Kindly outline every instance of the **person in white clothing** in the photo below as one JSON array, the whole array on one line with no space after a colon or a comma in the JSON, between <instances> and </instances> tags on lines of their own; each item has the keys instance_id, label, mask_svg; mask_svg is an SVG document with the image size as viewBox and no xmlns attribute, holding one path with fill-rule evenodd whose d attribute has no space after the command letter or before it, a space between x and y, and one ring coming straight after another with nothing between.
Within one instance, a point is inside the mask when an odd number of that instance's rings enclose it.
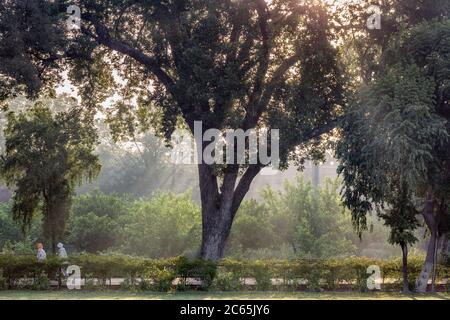
<instances>
[{"instance_id":1,"label":"person in white clothing","mask_svg":"<svg viewBox=\"0 0 450 320\"><path fill-rule=\"evenodd\" d=\"M58 243L57 246L58 250L57 255L60 259L67 259L68 257L67 253L62 243ZM68 264L68 262L66 261L64 261L61 266L60 270L64 277L67 277L67 274L65 269Z\"/></svg>"},{"instance_id":2,"label":"person in white clothing","mask_svg":"<svg viewBox=\"0 0 450 320\"><path fill-rule=\"evenodd\" d=\"M57 245L58 249L58 253L57 254L59 258L68 258L68 256L66 251L62 243L58 243Z\"/></svg>"},{"instance_id":3,"label":"person in white clothing","mask_svg":"<svg viewBox=\"0 0 450 320\"><path fill-rule=\"evenodd\" d=\"M37 256L36 256L38 261L45 261L46 259L46 253L43 247L43 244L41 243L37 243L36 247L37 249Z\"/></svg>"}]
</instances>

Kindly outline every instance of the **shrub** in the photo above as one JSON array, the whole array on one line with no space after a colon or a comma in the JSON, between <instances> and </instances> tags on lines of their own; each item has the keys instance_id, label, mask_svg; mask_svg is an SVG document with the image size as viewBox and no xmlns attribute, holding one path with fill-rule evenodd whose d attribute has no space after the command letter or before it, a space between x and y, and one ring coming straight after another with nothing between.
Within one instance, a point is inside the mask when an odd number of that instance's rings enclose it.
<instances>
[{"instance_id":1,"label":"shrub","mask_svg":"<svg viewBox=\"0 0 450 320\"><path fill-rule=\"evenodd\" d=\"M33 283L31 285L31 289L34 290L45 290L50 289L50 281L47 274L43 271L41 271L41 272L35 275Z\"/></svg>"},{"instance_id":2,"label":"shrub","mask_svg":"<svg viewBox=\"0 0 450 320\"><path fill-rule=\"evenodd\" d=\"M242 289L243 288L243 284L241 279L238 274L231 272L227 272L219 271L214 279L211 287L213 290L222 291L237 291Z\"/></svg>"},{"instance_id":3,"label":"shrub","mask_svg":"<svg viewBox=\"0 0 450 320\"><path fill-rule=\"evenodd\" d=\"M176 272L178 276L182 278L185 286L187 278L194 278L200 280L202 284L199 289L206 290L210 288L215 277L217 269L217 264L211 261L207 261L199 259L195 260L190 260L182 256L177 262L177 268Z\"/></svg>"},{"instance_id":4,"label":"shrub","mask_svg":"<svg viewBox=\"0 0 450 320\"><path fill-rule=\"evenodd\" d=\"M149 270L146 274L146 278L150 278L152 281L150 288L154 291L164 292L168 292L171 288L174 281L176 277L175 273L169 270L165 269L152 269L154 270Z\"/></svg>"},{"instance_id":5,"label":"shrub","mask_svg":"<svg viewBox=\"0 0 450 320\"><path fill-rule=\"evenodd\" d=\"M122 286L123 289L160 291L197 289L204 290L214 289L227 291L249 289L242 280L246 278L254 278L256 282L255 290L270 290L275 288L272 284L272 279L281 279L282 284L275 287L281 290L297 290L306 288L311 291L344 289L363 291L367 290L367 268L371 265L379 265L383 282L382 290L401 290L402 284L401 259L387 260L378 260L363 258L331 259L325 260L263 261L241 261L225 259L218 264L210 261L191 260L184 257L156 260L117 255L100 255L85 254L70 257L68 264L80 266L81 275L86 281L85 289L101 289L108 285L110 280L114 277L126 279ZM67 263L51 256L44 262L38 262L34 256L20 256L0 254L0 289L14 288L45 289L49 288L49 279L55 279L61 267L66 267ZM408 265L411 279L413 282L422 268L423 258L411 256ZM437 281L448 278L449 266L440 264L437 268ZM201 286L191 286L187 280L193 278L201 281ZM384 283L387 279L394 280L393 284ZM173 287L174 279L178 285Z\"/></svg>"},{"instance_id":6,"label":"shrub","mask_svg":"<svg viewBox=\"0 0 450 320\"><path fill-rule=\"evenodd\" d=\"M270 264L268 264L262 261L255 261L252 265L251 267L252 271L252 276L255 278L256 282L256 286L257 290L264 291L271 289L272 285L272 281L273 273L271 272L271 268Z\"/></svg>"}]
</instances>

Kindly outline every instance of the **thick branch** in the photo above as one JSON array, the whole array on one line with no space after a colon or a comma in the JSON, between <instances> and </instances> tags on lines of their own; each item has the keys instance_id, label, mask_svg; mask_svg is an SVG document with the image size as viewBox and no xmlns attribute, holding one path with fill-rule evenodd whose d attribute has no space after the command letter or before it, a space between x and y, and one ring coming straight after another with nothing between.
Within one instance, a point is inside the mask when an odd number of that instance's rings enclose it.
<instances>
[{"instance_id":1,"label":"thick branch","mask_svg":"<svg viewBox=\"0 0 450 320\"><path fill-rule=\"evenodd\" d=\"M298 143L303 143L315 138L317 138L321 136L330 132L336 128L337 128L340 123L345 117L346 116L341 116L321 126L315 128L307 132L303 135L301 141Z\"/></svg>"},{"instance_id":2,"label":"thick branch","mask_svg":"<svg viewBox=\"0 0 450 320\"><path fill-rule=\"evenodd\" d=\"M427 192L427 197L425 206L422 212L422 215L426 224L431 232L435 232L437 226L436 225L436 220L434 214L434 209L436 202L435 197L434 199L434 194L431 189Z\"/></svg>"},{"instance_id":3,"label":"thick branch","mask_svg":"<svg viewBox=\"0 0 450 320\"><path fill-rule=\"evenodd\" d=\"M201 194L202 208L204 213L211 209L213 211L218 208L217 203L219 193L217 179L216 175L214 173L212 166L202 163L198 165L199 178L200 196Z\"/></svg>"},{"instance_id":4,"label":"thick branch","mask_svg":"<svg viewBox=\"0 0 450 320\"><path fill-rule=\"evenodd\" d=\"M262 165L250 165L245 172L239 181L234 193L231 209L232 219L234 217L240 205L248 191L252 182L262 169Z\"/></svg>"},{"instance_id":5,"label":"thick branch","mask_svg":"<svg viewBox=\"0 0 450 320\"><path fill-rule=\"evenodd\" d=\"M287 71L297 63L300 59L300 55L301 54L297 53L292 56L284 61L277 69L274 73L272 77L267 84L265 90L254 109L250 109L245 118L244 123L244 128L247 129L253 128L257 123L258 119L259 119L266 108L272 96L274 91L282 82Z\"/></svg>"},{"instance_id":6,"label":"thick branch","mask_svg":"<svg viewBox=\"0 0 450 320\"><path fill-rule=\"evenodd\" d=\"M259 173L263 167L262 165L251 165L246 171L239 181L234 193L233 202L231 209L231 212L234 218L235 214L248 191L253 180ZM307 142L312 139L317 138L325 134L330 132L338 126L340 122L344 119L344 116L341 116L326 124L311 130L304 135L299 143Z\"/></svg>"},{"instance_id":7,"label":"thick branch","mask_svg":"<svg viewBox=\"0 0 450 320\"><path fill-rule=\"evenodd\" d=\"M158 78L168 91L173 94L174 82L167 73L162 70L158 62L153 58L147 55L141 51L121 41L111 37L109 30L96 19L89 15L84 15L83 19L90 22L95 26L96 36L91 33L88 29L82 27L82 32L89 36L94 38L98 43L132 58L143 65Z\"/></svg>"},{"instance_id":8,"label":"thick branch","mask_svg":"<svg viewBox=\"0 0 450 320\"><path fill-rule=\"evenodd\" d=\"M262 46L261 51L259 54L259 64L256 73L252 92L251 92L246 110L247 115L244 121L244 127L248 126L250 128L256 125L257 119L257 113L258 106L263 90L264 80L267 74L269 67L270 53L268 29L269 12L266 3L262 0L258 0L256 1L258 16L258 21L260 29L262 41Z\"/></svg>"},{"instance_id":9,"label":"thick branch","mask_svg":"<svg viewBox=\"0 0 450 320\"><path fill-rule=\"evenodd\" d=\"M232 202L234 195L235 186L239 171L239 165L232 165L225 173L224 178L221 189L221 212L229 212L232 206Z\"/></svg>"}]
</instances>

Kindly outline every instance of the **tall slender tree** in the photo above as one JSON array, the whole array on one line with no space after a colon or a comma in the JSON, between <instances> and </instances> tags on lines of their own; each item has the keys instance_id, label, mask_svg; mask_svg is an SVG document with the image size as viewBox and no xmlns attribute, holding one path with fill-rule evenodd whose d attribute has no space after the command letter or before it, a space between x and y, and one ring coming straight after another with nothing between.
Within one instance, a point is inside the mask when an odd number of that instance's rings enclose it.
<instances>
[{"instance_id":1,"label":"tall slender tree","mask_svg":"<svg viewBox=\"0 0 450 320\"><path fill-rule=\"evenodd\" d=\"M352 210L355 223L360 228L366 228L366 214L375 208L382 210L387 206L386 222L392 227L394 241L400 244L405 241L397 237L397 232L401 230L405 231L414 226L414 208L420 209L424 220L431 233L431 237L423 270L418 281L418 291L425 291L434 264L437 240L446 233L450 219L447 208L449 179L449 130L450 70L449 66L450 42L450 20L422 23L399 34L391 43L385 54L384 67L377 79L364 89L355 103L356 109L347 119L338 151L338 156L342 162L339 170L344 178L345 189L343 194L346 205ZM415 200L421 200L421 207Z\"/></svg>"}]
</instances>

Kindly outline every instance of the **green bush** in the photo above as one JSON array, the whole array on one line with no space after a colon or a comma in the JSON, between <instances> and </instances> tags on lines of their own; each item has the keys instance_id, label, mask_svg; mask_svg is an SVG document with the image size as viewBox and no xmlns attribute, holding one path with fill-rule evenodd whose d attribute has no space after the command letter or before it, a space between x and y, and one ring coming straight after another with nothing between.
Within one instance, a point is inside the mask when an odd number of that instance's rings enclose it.
<instances>
[{"instance_id":1,"label":"green bush","mask_svg":"<svg viewBox=\"0 0 450 320\"><path fill-rule=\"evenodd\" d=\"M166 292L170 290L245 290L249 289L264 290L307 290L312 291L329 290L367 290L368 268L372 264L380 267L384 290L400 290L402 286L401 259L387 260L379 260L363 258L332 259L324 260L299 260L287 261L277 260L241 261L225 259L218 264L210 261L192 260L182 257L160 260L148 259L116 255L100 255L84 254L70 257L68 264L80 266L82 278L86 281L85 289L102 289L108 286L112 278L124 278L125 280L121 287L128 290L149 290ZM0 254L0 289L14 288L41 289L49 288L49 280L56 280L59 269L68 265L52 256L44 262L38 262L34 256L18 256L7 254ZM423 257L411 256L408 264L411 282L415 280L422 267ZM437 281L448 278L450 268L446 265L438 265L437 270ZM250 286L248 282L244 284L242 280L250 278L256 279L256 286ZM191 286L187 279L201 280L201 285ZM272 285L272 279L281 280L281 285ZM383 283L388 280L393 280L392 284Z\"/></svg>"},{"instance_id":2,"label":"green bush","mask_svg":"<svg viewBox=\"0 0 450 320\"><path fill-rule=\"evenodd\" d=\"M153 291L166 292L168 292L172 287L173 282L176 278L176 274L173 272L167 269L152 269L154 270L151 270L146 274L146 278L148 278L152 279L152 283L150 287Z\"/></svg>"},{"instance_id":3,"label":"green bush","mask_svg":"<svg viewBox=\"0 0 450 320\"><path fill-rule=\"evenodd\" d=\"M185 286L187 278L193 278L202 281L202 286L201 284L200 289L204 290L208 290L211 286L214 279L216 275L217 268L217 264L211 261L199 260L190 260L184 257L180 257L177 262L177 267L176 274L181 277Z\"/></svg>"},{"instance_id":4,"label":"green bush","mask_svg":"<svg viewBox=\"0 0 450 320\"><path fill-rule=\"evenodd\" d=\"M219 271L216 275L211 286L213 290L220 291L237 291L242 289L243 287L242 281L239 275L240 274L232 273L234 272Z\"/></svg>"},{"instance_id":5,"label":"green bush","mask_svg":"<svg viewBox=\"0 0 450 320\"><path fill-rule=\"evenodd\" d=\"M253 277L256 281L256 289L260 291L264 291L268 290L272 288L272 283L271 279L275 276L272 270L270 265L269 265L263 261L255 261L255 262L251 264L252 274Z\"/></svg>"},{"instance_id":6,"label":"green bush","mask_svg":"<svg viewBox=\"0 0 450 320\"><path fill-rule=\"evenodd\" d=\"M47 274L43 271L35 275L33 283L31 285L31 289L34 290L46 290L50 289L50 281Z\"/></svg>"}]
</instances>

